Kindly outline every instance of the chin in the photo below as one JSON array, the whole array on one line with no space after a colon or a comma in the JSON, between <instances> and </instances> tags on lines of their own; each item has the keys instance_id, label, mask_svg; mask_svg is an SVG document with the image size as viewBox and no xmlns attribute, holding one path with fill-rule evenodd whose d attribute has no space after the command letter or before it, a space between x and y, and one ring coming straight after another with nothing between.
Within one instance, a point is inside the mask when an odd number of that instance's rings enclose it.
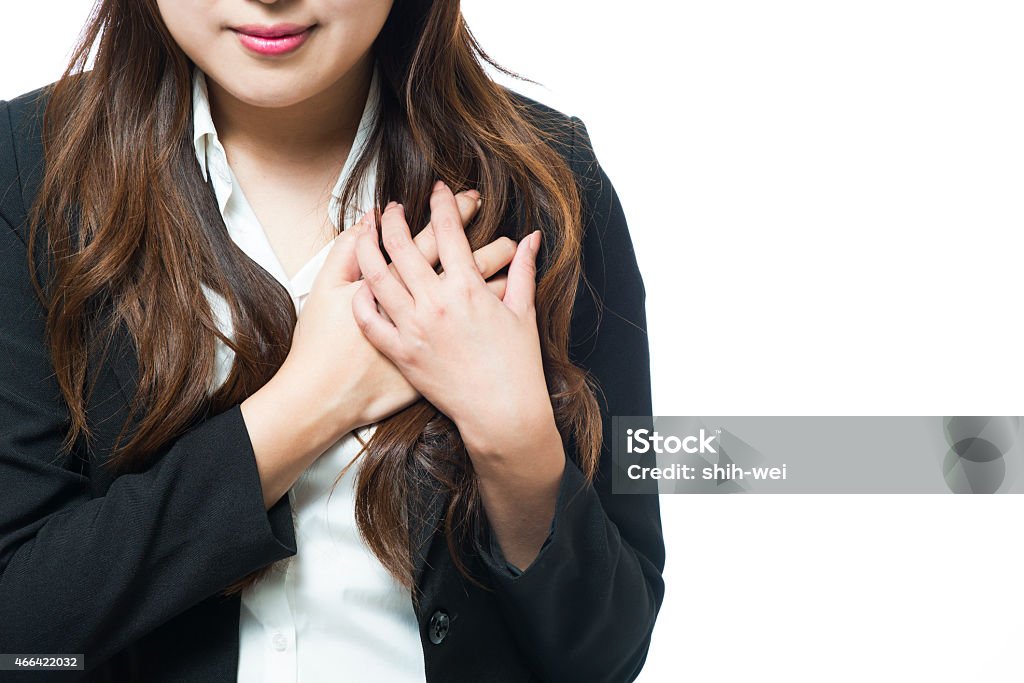
<instances>
[{"instance_id":1,"label":"chin","mask_svg":"<svg viewBox=\"0 0 1024 683\"><path fill-rule=\"evenodd\" d=\"M240 78L236 75L228 81L221 81L222 86L235 98L252 106L271 108L286 107L303 101L312 95L315 89L310 87L311 83L299 73L285 73L269 76L265 73L258 73L249 78Z\"/></svg>"}]
</instances>

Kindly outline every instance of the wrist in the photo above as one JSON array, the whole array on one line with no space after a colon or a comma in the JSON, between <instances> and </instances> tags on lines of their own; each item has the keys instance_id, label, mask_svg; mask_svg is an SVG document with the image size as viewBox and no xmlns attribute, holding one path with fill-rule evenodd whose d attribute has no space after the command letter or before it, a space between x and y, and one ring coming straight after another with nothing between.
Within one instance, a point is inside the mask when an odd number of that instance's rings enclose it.
<instances>
[{"instance_id":1,"label":"wrist","mask_svg":"<svg viewBox=\"0 0 1024 683\"><path fill-rule=\"evenodd\" d=\"M353 418L330 400L336 392L318 390L310 378L304 378L301 374L283 366L268 383L241 403L241 408L248 425L252 421L264 432L272 433L279 442L290 444L296 456L317 456L354 427Z\"/></svg>"},{"instance_id":2,"label":"wrist","mask_svg":"<svg viewBox=\"0 0 1024 683\"><path fill-rule=\"evenodd\" d=\"M535 438L523 439L522 446L526 451L477 467L474 459L474 467L482 501L490 528L506 560L522 571L528 568L534 561L550 534L560 491L568 462L560 435L552 419L550 427Z\"/></svg>"},{"instance_id":3,"label":"wrist","mask_svg":"<svg viewBox=\"0 0 1024 683\"><path fill-rule=\"evenodd\" d=\"M488 425L458 426L467 451L473 462L475 471L483 478L546 478L561 473L564 466L565 455L563 441L548 403L548 410L535 417L521 420L497 419L488 430Z\"/></svg>"}]
</instances>

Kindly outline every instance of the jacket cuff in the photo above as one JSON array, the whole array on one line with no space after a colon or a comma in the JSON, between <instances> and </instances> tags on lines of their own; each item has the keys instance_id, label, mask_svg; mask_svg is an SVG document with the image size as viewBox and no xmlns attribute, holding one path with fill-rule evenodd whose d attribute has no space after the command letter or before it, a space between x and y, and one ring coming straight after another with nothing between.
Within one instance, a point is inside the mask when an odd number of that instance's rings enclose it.
<instances>
[{"instance_id":1,"label":"jacket cuff","mask_svg":"<svg viewBox=\"0 0 1024 683\"><path fill-rule=\"evenodd\" d=\"M238 457L231 458L232 465L246 495L239 497L238 504L242 506L238 511L237 519L244 524L252 543L251 547L264 549L264 556L268 562L295 555L297 551L294 523L289 495L283 495L269 510L265 508L262 483L250 437L239 405L235 405L219 417L225 421L236 422L230 432L245 435L235 447Z\"/></svg>"},{"instance_id":2,"label":"jacket cuff","mask_svg":"<svg viewBox=\"0 0 1024 683\"><path fill-rule=\"evenodd\" d=\"M488 526L488 541L482 553L482 559L490 571L499 578L507 580L514 580L527 574L532 574L533 568L545 562L555 541L558 528L571 523L567 520L562 521L569 513L568 508L577 493L586 483L585 477L573 459L567 457L557 497L555 509L548 535L534 560L524 572L506 559L494 534ZM565 530L558 536L563 536L570 532Z\"/></svg>"}]
</instances>

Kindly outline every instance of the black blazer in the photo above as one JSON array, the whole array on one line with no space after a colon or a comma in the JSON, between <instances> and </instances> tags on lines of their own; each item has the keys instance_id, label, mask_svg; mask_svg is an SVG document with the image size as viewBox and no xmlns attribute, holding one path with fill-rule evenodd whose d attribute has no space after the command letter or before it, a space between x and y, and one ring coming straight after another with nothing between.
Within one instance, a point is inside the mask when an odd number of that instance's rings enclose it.
<instances>
[{"instance_id":1,"label":"black blazer","mask_svg":"<svg viewBox=\"0 0 1024 683\"><path fill-rule=\"evenodd\" d=\"M61 456L59 446L69 424L44 341L44 316L27 274L26 213L38 191L43 161L40 131L44 88L0 104L0 586L0 654L84 654L86 681L233 682L237 676L240 596L218 597L220 589L254 570L297 553L288 495L266 511L252 447L238 406L204 420L154 455L143 470L113 477L103 466L135 389L136 355L129 335L122 332L108 361L92 369L99 379L88 409L96 440L92 448ZM633 681L644 662L663 595L664 547L657 495L611 495L611 415L651 415L651 395L644 287L619 199L594 155L584 123L522 97L528 113L549 132L576 174L585 203L584 282L576 296L572 327L572 358L598 381L605 442L599 477L588 486L571 456L567 464L551 534L537 559L519 576L508 568L495 542L469 566L493 590L485 591L464 580L454 567L442 533L436 531L443 499L426 491L427 521L410 532L421 596L417 611L428 682ZM83 673L0 673L0 680L77 680ZM604 301L599 313L590 289Z\"/></svg>"}]
</instances>

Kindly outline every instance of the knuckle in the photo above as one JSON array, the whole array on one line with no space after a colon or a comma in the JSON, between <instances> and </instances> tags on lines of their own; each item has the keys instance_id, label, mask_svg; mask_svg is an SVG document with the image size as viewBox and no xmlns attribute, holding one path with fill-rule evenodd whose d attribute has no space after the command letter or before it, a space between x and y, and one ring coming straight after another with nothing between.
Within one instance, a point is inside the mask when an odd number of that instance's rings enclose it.
<instances>
[{"instance_id":1,"label":"knuckle","mask_svg":"<svg viewBox=\"0 0 1024 683\"><path fill-rule=\"evenodd\" d=\"M362 252L367 253L377 248L377 242L374 232L368 229L363 229L354 236L357 245L356 248Z\"/></svg>"},{"instance_id":2,"label":"knuckle","mask_svg":"<svg viewBox=\"0 0 1024 683\"><path fill-rule=\"evenodd\" d=\"M483 281L478 272L475 279L462 274L454 275L448 279L446 284L447 290L446 298L451 302L455 302L458 306L462 306L475 295L477 288L478 281Z\"/></svg>"},{"instance_id":3,"label":"knuckle","mask_svg":"<svg viewBox=\"0 0 1024 683\"><path fill-rule=\"evenodd\" d=\"M422 357L426 352L429 347L427 340L421 333L412 338L409 343L404 349L407 356L407 362L411 364L418 358Z\"/></svg>"},{"instance_id":4,"label":"knuckle","mask_svg":"<svg viewBox=\"0 0 1024 683\"><path fill-rule=\"evenodd\" d=\"M431 318L436 319L443 319L448 315L449 309L446 303L442 301L434 301L429 304L428 311Z\"/></svg>"},{"instance_id":5,"label":"knuckle","mask_svg":"<svg viewBox=\"0 0 1024 683\"><path fill-rule=\"evenodd\" d=\"M382 243L386 251L391 254L397 253L405 247L405 242L402 238L402 236L393 231L386 231L382 239Z\"/></svg>"},{"instance_id":6,"label":"knuckle","mask_svg":"<svg viewBox=\"0 0 1024 683\"><path fill-rule=\"evenodd\" d=\"M400 365L405 366L411 366L415 358L415 353L405 343L398 345L398 348L394 350L393 355L394 360Z\"/></svg>"},{"instance_id":7,"label":"knuckle","mask_svg":"<svg viewBox=\"0 0 1024 683\"><path fill-rule=\"evenodd\" d=\"M365 333L369 332L371 325L370 317L364 313L358 313L355 317L358 328L365 334Z\"/></svg>"},{"instance_id":8,"label":"knuckle","mask_svg":"<svg viewBox=\"0 0 1024 683\"><path fill-rule=\"evenodd\" d=\"M443 215L438 217L433 221L436 226L436 230L443 231L450 231L462 230L462 225L461 221L458 221L447 215Z\"/></svg>"},{"instance_id":9,"label":"knuckle","mask_svg":"<svg viewBox=\"0 0 1024 683\"><path fill-rule=\"evenodd\" d=\"M338 244L347 241L356 241L361 234L361 224L356 224L341 231L335 244Z\"/></svg>"}]
</instances>

